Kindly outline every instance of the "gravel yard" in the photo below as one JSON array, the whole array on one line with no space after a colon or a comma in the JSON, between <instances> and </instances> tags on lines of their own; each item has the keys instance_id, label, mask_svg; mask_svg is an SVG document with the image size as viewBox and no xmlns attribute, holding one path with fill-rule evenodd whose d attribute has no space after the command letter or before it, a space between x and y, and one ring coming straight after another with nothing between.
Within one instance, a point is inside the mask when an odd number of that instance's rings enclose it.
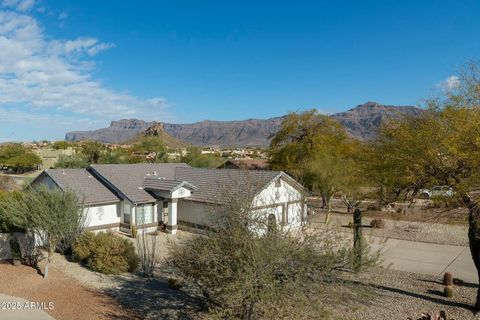
<instances>
[{"instance_id":1,"label":"gravel yard","mask_svg":"<svg viewBox=\"0 0 480 320\"><path fill-rule=\"evenodd\" d=\"M55 255L49 279L45 280L33 269L25 266L15 267L5 263L0 265L0 292L34 301L55 301L55 309L48 312L57 319L105 319L109 318L132 319L195 319L201 317L207 319L201 294L193 288L188 286L175 290L168 288L168 278L175 278L176 273L164 264L159 267L154 278L144 278L136 274L126 274L118 276L111 276L93 272L76 263L68 261L64 256ZM476 294L476 285L468 283L456 286L453 298L443 297L443 286L439 277L393 270L378 267L357 275L345 273L344 278L348 283L341 288L346 294L340 297L340 301L329 306L334 319L409 319L418 319L422 312L446 311L449 317L455 319L476 319L471 310ZM168 256L172 237L162 233L155 237L160 254L164 258ZM347 224L351 216L335 214L332 218L332 223ZM370 229L381 232L394 232L400 226L387 221L387 229ZM174 241L180 243L192 236L189 232L179 232ZM315 217L313 223L321 226L323 219L320 215ZM407 236L409 231L403 231L400 236ZM359 292L360 297L351 294L349 292ZM437 240L431 236L429 240ZM408 228L407 223L402 228Z\"/></svg>"},{"instance_id":2,"label":"gravel yard","mask_svg":"<svg viewBox=\"0 0 480 320\"><path fill-rule=\"evenodd\" d=\"M385 219L385 228L381 229L375 228L370 228L370 222L373 218L365 217L361 220L366 228L364 228L365 235L370 235L398 239L424 242L464 246L468 246L468 226L461 225L410 221ZM353 214L347 214L331 213L331 224L340 226L346 231L351 232L351 229L347 227L349 222L353 222ZM312 217L311 221L314 227L320 227L324 226L325 213L321 212Z\"/></svg>"},{"instance_id":3,"label":"gravel yard","mask_svg":"<svg viewBox=\"0 0 480 320\"><path fill-rule=\"evenodd\" d=\"M45 279L33 268L24 265L18 266L14 266L6 262L0 262L0 292L9 295L26 299L35 302L54 303L54 309L45 311L58 320L67 319L139 319L138 313L132 310L127 309L114 299L108 295L92 288L85 286L73 278L66 274L59 268L53 265L50 269L49 277Z\"/></svg>"},{"instance_id":4,"label":"gravel yard","mask_svg":"<svg viewBox=\"0 0 480 320\"><path fill-rule=\"evenodd\" d=\"M442 279L427 275L416 274L379 268L375 268L366 273L361 274L356 281L351 274L346 275L346 279L353 281L360 286L365 286L366 291L370 292L368 302L341 304L334 309L334 315L342 319L374 319L378 320L403 319L419 319L422 312L436 312L445 311L450 319L462 320L479 319L480 317L475 317L471 309L474 303L476 294L476 285L467 283L454 287L454 296L450 298L443 297L443 290Z\"/></svg>"}]
</instances>

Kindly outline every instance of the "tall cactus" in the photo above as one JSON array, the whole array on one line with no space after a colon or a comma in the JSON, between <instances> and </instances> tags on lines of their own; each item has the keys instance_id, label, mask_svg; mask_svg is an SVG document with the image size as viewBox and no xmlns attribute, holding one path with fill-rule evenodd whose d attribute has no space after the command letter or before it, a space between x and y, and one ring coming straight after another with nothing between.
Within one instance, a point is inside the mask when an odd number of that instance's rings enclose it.
<instances>
[{"instance_id":1,"label":"tall cactus","mask_svg":"<svg viewBox=\"0 0 480 320\"><path fill-rule=\"evenodd\" d=\"M354 212L353 216L354 224L354 269L358 269L357 270L361 267L362 263L363 248L362 225L362 215L361 210L357 208Z\"/></svg>"}]
</instances>

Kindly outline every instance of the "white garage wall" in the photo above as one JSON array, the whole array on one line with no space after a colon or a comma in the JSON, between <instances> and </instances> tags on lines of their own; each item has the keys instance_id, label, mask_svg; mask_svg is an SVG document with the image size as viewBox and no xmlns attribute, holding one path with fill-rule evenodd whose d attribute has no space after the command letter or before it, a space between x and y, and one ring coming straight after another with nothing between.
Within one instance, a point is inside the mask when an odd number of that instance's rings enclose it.
<instances>
[{"instance_id":1,"label":"white garage wall","mask_svg":"<svg viewBox=\"0 0 480 320\"><path fill-rule=\"evenodd\" d=\"M284 180L280 179L280 186L277 187L275 182L270 183L254 200L254 207L258 207L281 203L285 203L295 201L300 201L302 198L302 194L296 189L291 185Z\"/></svg>"},{"instance_id":2,"label":"white garage wall","mask_svg":"<svg viewBox=\"0 0 480 320\"><path fill-rule=\"evenodd\" d=\"M213 224L213 210L212 206L203 203L191 201L180 199L177 206L177 221L183 221L197 225L210 226Z\"/></svg>"},{"instance_id":3,"label":"white garage wall","mask_svg":"<svg viewBox=\"0 0 480 320\"><path fill-rule=\"evenodd\" d=\"M282 206L285 206L288 222L284 227L286 229L291 229L300 227L305 218L306 210L302 211L303 203L303 196L301 192L285 180L280 178L280 182L273 182L266 187L254 200L253 203L254 207L272 207L273 209L265 209L257 210L257 213L264 213L265 220L274 209L277 220L277 225L282 225ZM304 217L302 219L302 212Z\"/></svg>"},{"instance_id":4,"label":"white garage wall","mask_svg":"<svg viewBox=\"0 0 480 320\"><path fill-rule=\"evenodd\" d=\"M119 212L120 212L117 208L118 204L107 204L103 205L95 206L88 207L84 209L84 214L87 215L86 219L87 227L92 227L111 224L120 223L120 219Z\"/></svg>"}]
</instances>

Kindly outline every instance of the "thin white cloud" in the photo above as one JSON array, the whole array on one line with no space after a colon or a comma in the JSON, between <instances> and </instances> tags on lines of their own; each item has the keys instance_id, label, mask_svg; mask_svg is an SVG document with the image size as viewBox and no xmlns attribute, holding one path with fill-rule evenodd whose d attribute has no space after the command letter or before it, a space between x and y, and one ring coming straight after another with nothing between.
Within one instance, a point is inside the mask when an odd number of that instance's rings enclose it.
<instances>
[{"instance_id":1,"label":"thin white cloud","mask_svg":"<svg viewBox=\"0 0 480 320\"><path fill-rule=\"evenodd\" d=\"M145 99L126 93L118 92L107 88L91 75L96 63L90 58L115 46L111 43L104 43L93 37L84 37L70 40L54 39L48 36L35 17L19 12L30 6L26 1L3 0L2 6L14 7L17 11L0 10L0 109L0 115L3 122L4 116L19 120L24 117L30 121L30 126L40 122L60 120L50 115L62 113L62 123L68 119L72 122L80 118L97 121L105 121L122 118L139 118L149 120L158 120L165 116L166 101L160 97ZM10 113L13 107L17 110L14 114Z\"/></svg>"},{"instance_id":2,"label":"thin white cloud","mask_svg":"<svg viewBox=\"0 0 480 320\"><path fill-rule=\"evenodd\" d=\"M459 85L459 77L454 75L451 75L444 80L439 83L438 82L438 87L439 87L443 90L448 92L458 87Z\"/></svg>"},{"instance_id":3,"label":"thin white cloud","mask_svg":"<svg viewBox=\"0 0 480 320\"><path fill-rule=\"evenodd\" d=\"M62 12L58 15L58 19L61 20L63 20L67 18L68 17L68 13L66 12Z\"/></svg>"},{"instance_id":4,"label":"thin white cloud","mask_svg":"<svg viewBox=\"0 0 480 320\"><path fill-rule=\"evenodd\" d=\"M34 6L35 4L35 0L5 0L1 3L3 7L12 8L17 10L23 12L31 10Z\"/></svg>"}]
</instances>

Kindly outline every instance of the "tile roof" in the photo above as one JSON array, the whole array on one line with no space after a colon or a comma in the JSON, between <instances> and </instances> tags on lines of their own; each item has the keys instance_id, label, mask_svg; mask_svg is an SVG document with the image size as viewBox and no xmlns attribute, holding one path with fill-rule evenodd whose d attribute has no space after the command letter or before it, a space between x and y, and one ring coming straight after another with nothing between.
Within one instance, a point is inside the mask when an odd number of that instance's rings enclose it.
<instances>
[{"instance_id":1,"label":"tile roof","mask_svg":"<svg viewBox=\"0 0 480 320\"><path fill-rule=\"evenodd\" d=\"M142 203L155 202L157 198L147 189L169 191L181 186L193 189L192 195L185 200L213 203L225 203L231 196L253 197L275 179L279 177L287 179L302 188L297 182L281 171L225 169L209 169L193 168L183 163L170 163L144 164L127 164L93 165L88 169L53 169L45 171L62 189L71 189L80 194L84 194L89 203L116 201L125 197L134 203Z\"/></svg>"},{"instance_id":2,"label":"tile roof","mask_svg":"<svg viewBox=\"0 0 480 320\"><path fill-rule=\"evenodd\" d=\"M193 185L185 181L173 180L157 177L149 176L145 177L142 188L147 189L172 192L181 187L184 187L191 190L197 190L196 186Z\"/></svg>"},{"instance_id":3,"label":"tile roof","mask_svg":"<svg viewBox=\"0 0 480 320\"><path fill-rule=\"evenodd\" d=\"M155 202L156 198L151 193L146 190L142 189L143 182L145 177L150 176L154 177L156 176L171 180L175 180L175 168L180 167L190 168L190 166L184 163L140 163L138 164L101 164L91 165L89 169L96 175L102 177L105 182L110 184L120 192L124 196L134 203L140 203Z\"/></svg>"},{"instance_id":4,"label":"tile roof","mask_svg":"<svg viewBox=\"0 0 480 320\"><path fill-rule=\"evenodd\" d=\"M68 190L73 192L82 200L87 204L93 204L115 202L117 202L121 200L86 170L84 169L49 169L44 171L44 174L48 175L62 190L66 191Z\"/></svg>"},{"instance_id":5,"label":"tile roof","mask_svg":"<svg viewBox=\"0 0 480 320\"><path fill-rule=\"evenodd\" d=\"M285 174L279 171L253 171L233 169L210 169L190 168L175 168L175 179L189 182L198 188L187 200L203 202L224 203L233 195L251 198L259 192L278 176Z\"/></svg>"}]
</instances>

